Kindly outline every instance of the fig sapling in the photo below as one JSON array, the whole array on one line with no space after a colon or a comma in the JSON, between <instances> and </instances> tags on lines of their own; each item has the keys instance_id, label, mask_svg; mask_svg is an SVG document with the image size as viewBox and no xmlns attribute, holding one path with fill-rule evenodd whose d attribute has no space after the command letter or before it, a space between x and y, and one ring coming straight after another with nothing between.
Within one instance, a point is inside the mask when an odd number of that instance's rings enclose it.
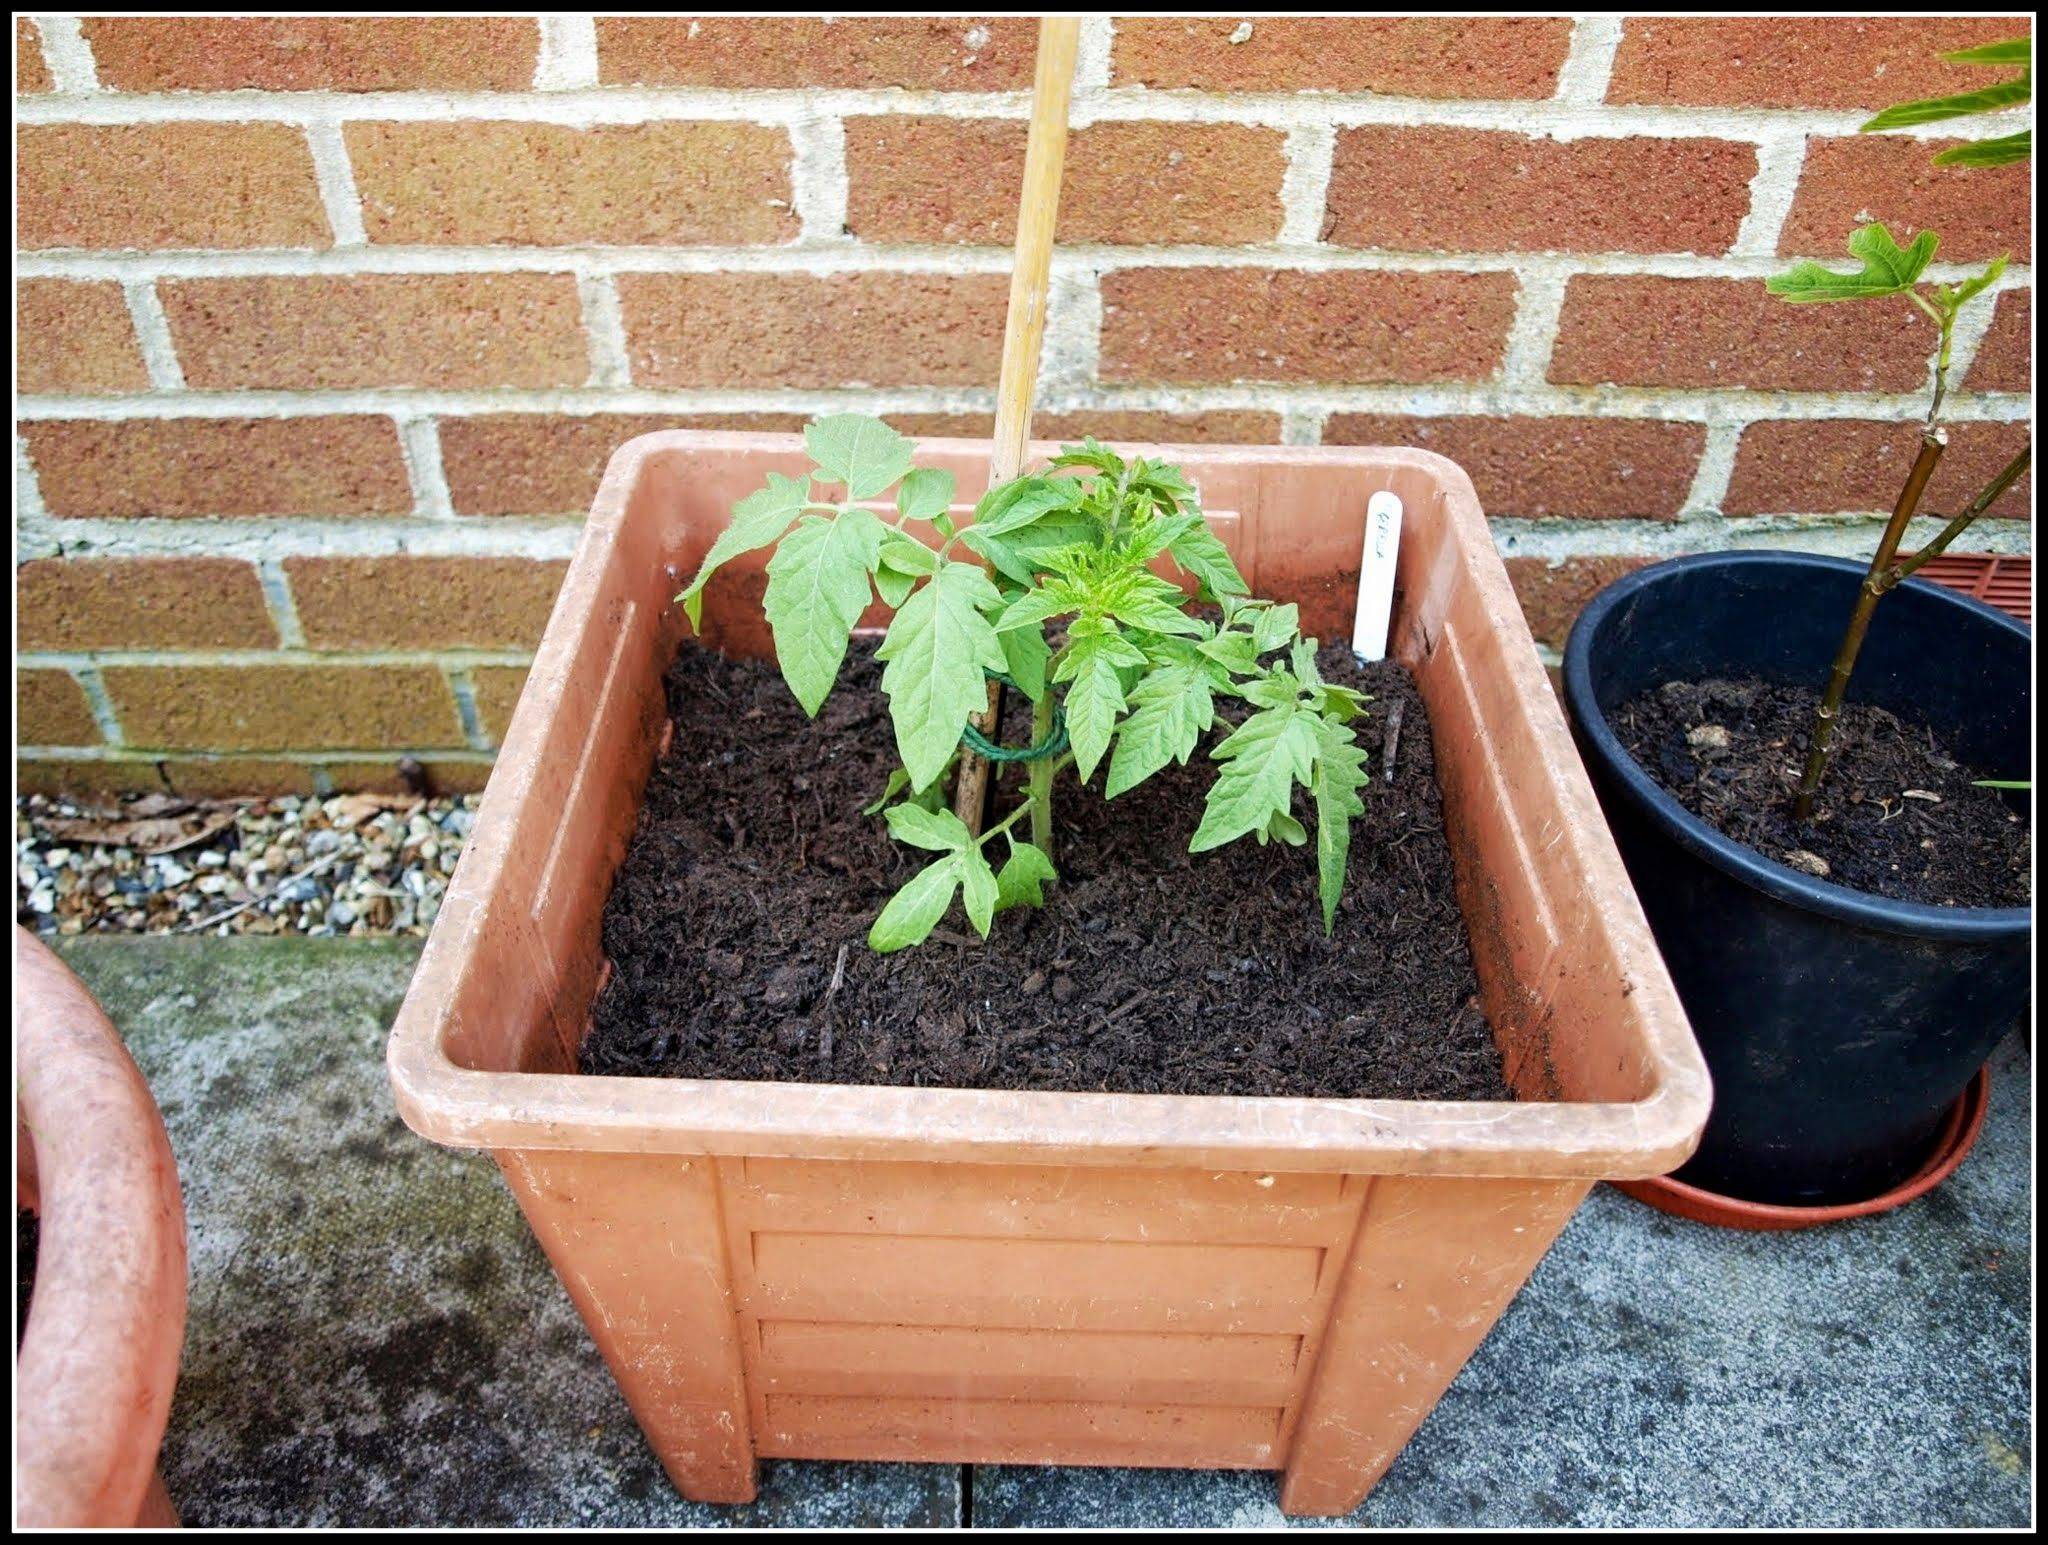
<instances>
[{"instance_id":1,"label":"fig sapling","mask_svg":"<svg viewBox=\"0 0 2048 1545\"><path fill-rule=\"evenodd\" d=\"M1305 845L1309 832L1292 808L1300 786L1315 821L1323 926L1333 928L1366 761L1349 725L1364 710L1364 695L1321 679L1295 607L1255 600L1179 469L1147 458L1126 458L1093 440L1064 448L1044 470L991 488L964 527L952 520L953 475L913 465L910 442L876 419L842 414L812 423L804 439L815 468L799 479L771 473L765 487L741 500L679 602L696 626L706 582L730 558L774 544L763 605L785 682L814 717L835 682L855 626L875 596L893 613L878 651L900 767L874 805L897 840L935 855L882 908L868 939L882 953L923 941L957 899L983 938L1003 909L1043 903L1043 885L1058 880L1052 850L1053 780L1069 764L1084 785L1105 766L1104 795L1112 800L1173 763L1186 764L1217 721L1216 699L1240 699L1251 712L1211 749L1220 770L1189 848L1202 852L1245 836ZM1025 764L1024 800L978 836L944 804L944 782L966 735L977 754ZM980 741L969 719L986 704L988 677L1009 681L1034 706L1031 745L1004 749ZM1152 571L1164 557L1218 615L1190 614L1186 589ZM873 507L895 487L894 511Z\"/></svg>"}]
</instances>

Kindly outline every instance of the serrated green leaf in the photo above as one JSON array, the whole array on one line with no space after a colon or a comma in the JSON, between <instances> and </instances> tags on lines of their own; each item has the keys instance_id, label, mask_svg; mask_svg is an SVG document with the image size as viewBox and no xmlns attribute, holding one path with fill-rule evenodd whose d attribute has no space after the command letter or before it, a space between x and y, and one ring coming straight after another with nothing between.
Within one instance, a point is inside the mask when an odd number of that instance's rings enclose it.
<instances>
[{"instance_id":1,"label":"serrated green leaf","mask_svg":"<svg viewBox=\"0 0 2048 1545\"><path fill-rule=\"evenodd\" d=\"M1949 62L1968 64L2031 66L2031 37L2020 37L1945 53L1940 57Z\"/></svg>"},{"instance_id":2,"label":"serrated green leaf","mask_svg":"<svg viewBox=\"0 0 2048 1545\"><path fill-rule=\"evenodd\" d=\"M1046 674L1050 650L1042 628L1021 627L997 633L1005 661L1005 672L1027 699L1035 703L1043 699L1046 687Z\"/></svg>"},{"instance_id":3,"label":"serrated green leaf","mask_svg":"<svg viewBox=\"0 0 2048 1545\"><path fill-rule=\"evenodd\" d=\"M962 870L962 897L965 911L980 937L986 940L999 900L999 883L980 845L971 845L960 854Z\"/></svg>"},{"instance_id":4,"label":"serrated green leaf","mask_svg":"<svg viewBox=\"0 0 2048 1545\"><path fill-rule=\"evenodd\" d=\"M1185 613L1186 598L1178 588L1150 574L1141 572L1130 576L1102 600L1107 612L1127 626L1156 633L1201 636L1208 632L1207 625Z\"/></svg>"},{"instance_id":5,"label":"serrated green leaf","mask_svg":"<svg viewBox=\"0 0 2048 1545\"><path fill-rule=\"evenodd\" d=\"M1260 708L1286 707L1294 704L1299 696L1299 685L1290 673L1276 668L1243 684L1239 694L1247 701Z\"/></svg>"},{"instance_id":6,"label":"serrated green leaf","mask_svg":"<svg viewBox=\"0 0 2048 1545\"><path fill-rule=\"evenodd\" d=\"M1069 630L1069 640L1054 669L1055 679L1068 684L1063 706L1078 778L1085 784L1107 749L1116 719L1126 706L1120 667L1144 664L1144 656L1108 623L1084 617Z\"/></svg>"},{"instance_id":7,"label":"serrated green leaf","mask_svg":"<svg viewBox=\"0 0 2048 1545\"><path fill-rule=\"evenodd\" d=\"M882 542L875 578L878 591L891 608L900 607L919 577L927 576L936 571L938 561L935 553L922 543L900 531L888 527Z\"/></svg>"},{"instance_id":8,"label":"serrated green leaf","mask_svg":"<svg viewBox=\"0 0 2048 1545\"><path fill-rule=\"evenodd\" d=\"M1049 465L1053 467L1089 467L1113 479L1123 472L1125 465L1123 458L1090 435L1082 444L1063 444L1058 455L1050 458Z\"/></svg>"},{"instance_id":9,"label":"serrated green leaf","mask_svg":"<svg viewBox=\"0 0 2048 1545\"><path fill-rule=\"evenodd\" d=\"M1933 157L1934 165L1982 169L2006 165L2031 158L2031 130L2025 130L2014 134L1976 141L1944 150Z\"/></svg>"},{"instance_id":10,"label":"serrated green leaf","mask_svg":"<svg viewBox=\"0 0 2048 1545\"><path fill-rule=\"evenodd\" d=\"M1811 261L1801 262L1788 271L1765 280L1767 291L1793 303L1816 303L1896 295L1912 289L1936 253L1939 238L1934 232L1922 230L1905 249L1900 248L1884 225L1874 223L1861 227L1847 239L1851 255L1862 260L1864 267L1853 275L1837 272Z\"/></svg>"},{"instance_id":11,"label":"serrated green leaf","mask_svg":"<svg viewBox=\"0 0 2048 1545\"><path fill-rule=\"evenodd\" d=\"M1125 556L1134 563L1147 563L1153 558L1169 549L1172 543L1200 525L1201 517L1197 512L1157 517L1146 523L1129 545Z\"/></svg>"},{"instance_id":12,"label":"serrated green leaf","mask_svg":"<svg viewBox=\"0 0 2048 1545\"><path fill-rule=\"evenodd\" d=\"M2001 277L2008 265L2008 255L2002 255L1988 263L1985 270L1964 280L1952 287L1945 284L1938 286L1936 293L1939 304L1952 312L1987 289Z\"/></svg>"},{"instance_id":13,"label":"serrated green leaf","mask_svg":"<svg viewBox=\"0 0 2048 1545\"><path fill-rule=\"evenodd\" d=\"M1054 510L1027 524L999 534L974 525L963 533L962 540L996 567L1004 576L1021 585L1030 586L1048 566L1047 559L1071 548L1093 546L1101 532L1091 517L1075 510Z\"/></svg>"},{"instance_id":14,"label":"serrated green leaf","mask_svg":"<svg viewBox=\"0 0 2048 1545\"><path fill-rule=\"evenodd\" d=\"M771 626L781 673L807 714L815 716L836 680L851 633L870 598L870 573L875 567L885 527L872 512L850 507L832 519L806 515L783 540L768 564L764 611Z\"/></svg>"},{"instance_id":15,"label":"serrated green leaf","mask_svg":"<svg viewBox=\"0 0 2048 1545\"><path fill-rule=\"evenodd\" d=\"M961 876L961 855L955 853L946 855L920 871L890 899L871 927L867 943L878 953L890 953L925 940L949 908Z\"/></svg>"},{"instance_id":16,"label":"serrated green leaf","mask_svg":"<svg viewBox=\"0 0 2048 1545\"><path fill-rule=\"evenodd\" d=\"M1040 848L1027 841L1012 841L1010 855L997 876L998 894L996 908L998 912L1020 905L1043 906L1042 885L1059 879L1051 859Z\"/></svg>"},{"instance_id":17,"label":"serrated green leaf","mask_svg":"<svg viewBox=\"0 0 2048 1545\"><path fill-rule=\"evenodd\" d=\"M1860 132L1875 132L1912 126L1963 116L1978 115L2028 103L2031 99L2030 76L2023 76L2017 79L1998 83L1969 92L1899 104L1885 109L1861 125Z\"/></svg>"},{"instance_id":18,"label":"serrated green leaf","mask_svg":"<svg viewBox=\"0 0 2048 1545\"><path fill-rule=\"evenodd\" d=\"M1006 658L982 608L996 605L1000 595L978 564L948 562L895 613L877 656L886 663L881 685L889 698L898 752L915 785L930 783L950 756L970 715L986 707L985 672L1003 670Z\"/></svg>"},{"instance_id":19,"label":"serrated green leaf","mask_svg":"<svg viewBox=\"0 0 2048 1545\"><path fill-rule=\"evenodd\" d=\"M1299 609L1297 605L1289 603L1268 608L1258 613L1253 624L1252 637L1255 653L1262 655L1288 645L1298 632Z\"/></svg>"},{"instance_id":20,"label":"serrated green leaf","mask_svg":"<svg viewBox=\"0 0 2048 1545\"><path fill-rule=\"evenodd\" d=\"M1248 586L1223 542L1203 520L1177 536L1166 549L1180 568L1194 576L1202 586L1201 599L1218 600L1225 596L1238 596L1248 593Z\"/></svg>"},{"instance_id":21,"label":"serrated green leaf","mask_svg":"<svg viewBox=\"0 0 2048 1545\"><path fill-rule=\"evenodd\" d=\"M805 431L805 447L825 481L844 484L851 500L873 498L911 471L913 448L911 441L880 420L863 414L839 414L813 421Z\"/></svg>"},{"instance_id":22,"label":"serrated green leaf","mask_svg":"<svg viewBox=\"0 0 2048 1545\"><path fill-rule=\"evenodd\" d=\"M1054 511L1072 509L1076 499L1076 488L1072 480L1035 476L1027 476L1011 480L989 491L976 506L973 525L988 535L997 535L1024 528Z\"/></svg>"},{"instance_id":23,"label":"serrated green leaf","mask_svg":"<svg viewBox=\"0 0 2048 1545\"><path fill-rule=\"evenodd\" d=\"M1186 765L1202 735L1214 722L1213 696L1207 675L1197 666L1184 665L1157 670L1146 676L1130 696L1130 713L1116 730L1116 744L1105 783L1105 797L1112 799L1162 770L1171 761Z\"/></svg>"},{"instance_id":24,"label":"serrated green leaf","mask_svg":"<svg viewBox=\"0 0 2048 1545\"><path fill-rule=\"evenodd\" d=\"M1248 675L1257 672L1259 668L1256 648L1250 635L1242 632L1231 631L1218 634L1197 646L1203 654L1234 675Z\"/></svg>"},{"instance_id":25,"label":"serrated green leaf","mask_svg":"<svg viewBox=\"0 0 2048 1545\"><path fill-rule=\"evenodd\" d=\"M733 507L728 525L718 535L688 587L678 597L694 630L701 625L702 592L715 571L733 557L771 544L783 535L810 499L809 477L792 479L771 471L765 487L739 500Z\"/></svg>"},{"instance_id":26,"label":"serrated green leaf","mask_svg":"<svg viewBox=\"0 0 2048 1545\"><path fill-rule=\"evenodd\" d=\"M1064 580L1054 580L1023 591L1008 603L995 619L994 625L998 633L1040 625L1054 617L1080 609L1085 598L1074 585Z\"/></svg>"},{"instance_id":27,"label":"serrated green leaf","mask_svg":"<svg viewBox=\"0 0 2048 1545\"><path fill-rule=\"evenodd\" d=\"M953 500L956 480L953 473L944 469L916 468L903 475L897 494L897 506L903 520L935 520L947 511Z\"/></svg>"},{"instance_id":28,"label":"serrated green leaf","mask_svg":"<svg viewBox=\"0 0 2048 1545\"><path fill-rule=\"evenodd\" d=\"M959 851L971 845L974 839L963 821L951 809L931 810L912 803L889 807L884 816L895 839L932 851Z\"/></svg>"},{"instance_id":29,"label":"serrated green leaf","mask_svg":"<svg viewBox=\"0 0 2048 1545\"><path fill-rule=\"evenodd\" d=\"M1365 752L1357 746L1353 731L1325 717L1315 721L1316 757L1310 788L1316 806L1319 889L1327 934L1333 929L1335 912L1345 880L1351 837L1351 819L1365 811L1358 792L1368 781Z\"/></svg>"},{"instance_id":30,"label":"serrated green leaf","mask_svg":"<svg viewBox=\"0 0 2048 1545\"><path fill-rule=\"evenodd\" d=\"M1288 811L1276 811L1270 816L1266 826L1257 834L1261 847L1274 838L1292 846L1303 846L1307 840L1307 829Z\"/></svg>"},{"instance_id":31,"label":"serrated green leaf","mask_svg":"<svg viewBox=\"0 0 2048 1545\"><path fill-rule=\"evenodd\" d=\"M1190 852L1207 851L1242 836L1267 829L1274 813L1288 811L1294 783L1309 781L1316 749L1312 716L1293 704L1261 710L1250 717L1216 748L1213 756L1223 764L1207 796L1204 816L1190 844Z\"/></svg>"}]
</instances>

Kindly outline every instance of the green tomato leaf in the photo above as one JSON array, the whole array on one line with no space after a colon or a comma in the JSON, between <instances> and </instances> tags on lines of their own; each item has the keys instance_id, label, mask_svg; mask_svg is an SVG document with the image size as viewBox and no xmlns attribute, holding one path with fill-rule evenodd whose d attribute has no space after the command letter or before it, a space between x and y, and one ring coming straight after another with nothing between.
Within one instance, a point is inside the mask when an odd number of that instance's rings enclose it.
<instances>
[{"instance_id":1,"label":"green tomato leaf","mask_svg":"<svg viewBox=\"0 0 2048 1545\"><path fill-rule=\"evenodd\" d=\"M1326 717L1315 720L1316 758L1310 788L1316 806L1319 885L1326 935L1333 930L1335 912L1345 881L1351 837L1351 819L1365 811L1358 791L1367 784L1366 753L1358 747L1352 730Z\"/></svg>"},{"instance_id":2,"label":"green tomato leaf","mask_svg":"<svg viewBox=\"0 0 2048 1545\"><path fill-rule=\"evenodd\" d=\"M1108 623L1083 618L1070 629L1069 641L1055 669L1055 679L1069 684L1063 705L1078 778L1085 784L1108 748L1115 721L1126 705L1119 667L1144 664L1144 656Z\"/></svg>"},{"instance_id":3,"label":"green tomato leaf","mask_svg":"<svg viewBox=\"0 0 2048 1545\"><path fill-rule=\"evenodd\" d=\"M1043 699L1046 687L1046 674L1050 651L1042 628L1021 627L997 633L1005 661L1005 672L1029 701L1036 703Z\"/></svg>"},{"instance_id":4,"label":"green tomato leaf","mask_svg":"<svg viewBox=\"0 0 2048 1545\"><path fill-rule=\"evenodd\" d=\"M1186 765L1202 735L1214 722L1213 696L1207 675L1199 666L1183 665L1157 670L1146 676L1130 696L1131 712L1118 729L1116 746L1106 779L1105 797L1112 799L1160 771L1172 760Z\"/></svg>"},{"instance_id":5,"label":"green tomato leaf","mask_svg":"<svg viewBox=\"0 0 2048 1545\"><path fill-rule=\"evenodd\" d=\"M1213 755L1223 765L1207 797L1204 817L1190 844L1190 852L1207 851L1242 836L1268 829L1275 813L1287 813L1294 783L1309 781L1317 748L1312 715L1292 704L1262 710L1250 717L1217 747Z\"/></svg>"},{"instance_id":6,"label":"green tomato leaf","mask_svg":"<svg viewBox=\"0 0 2048 1545\"><path fill-rule=\"evenodd\" d=\"M916 468L903 475L897 494L897 508L904 519L932 521L945 514L953 500L956 480L953 473L944 469Z\"/></svg>"},{"instance_id":7,"label":"green tomato leaf","mask_svg":"<svg viewBox=\"0 0 2048 1545\"><path fill-rule=\"evenodd\" d=\"M980 846L971 843L959 856L962 868L963 902L968 916L980 937L986 940L999 900L999 883Z\"/></svg>"},{"instance_id":8,"label":"green tomato leaf","mask_svg":"<svg viewBox=\"0 0 2048 1545\"><path fill-rule=\"evenodd\" d=\"M951 809L932 810L912 803L890 807L884 816L895 839L932 851L960 851L971 845L974 839L963 821Z\"/></svg>"},{"instance_id":9,"label":"green tomato leaf","mask_svg":"<svg viewBox=\"0 0 2048 1545\"><path fill-rule=\"evenodd\" d=\"M1298 631L1299 610L1297 605L1289 603L1263 609L1256 614L1252 629L1252 638L1255 654L1262 655L1287 646L1296 636Z\"/></svg>"},{"instance_id":10,"label":"green tomato leaf","mask_svg":"<svg viewBox=\"0 0 2048 1545\"><path fill-rule=\"evenodd\" d=\"M1024 591L1008 603L997 617L994 625L999 633L1039 625L1052 618L1081 608L1085 598L1078 588L1065 580L1053 580Z\"/></svg>"},{"instance_id":11,"label":"green tomato leaf","mask_svg":"<svg viewBox=\"0 0 2048 1545\"><path fill-rule=\"evenodd\" d=\"M870 804L862 808L861 815L872 816L880 813L896 795L909 786L909 775L900 767L891 771L881 794Z\"/></svg>"},{"instance_id":12,"label":"green tomato leaf","mask_svg":"<svg viewBox=\"0 0 2048 1545\"><path fill-rule=\"evenodd\" d=\"M985 672L1003 670L1006 658L983 610L999 603L999 592L977 564L948 562L895 613L877 656L885 662L882 686L889 699L899 754L915 785L922 787L936 777L956 745L969 716L986 706Z\"/></svg>"},{"instance_id":13,"label":"green tomato leaf","mask_svg":"<svg viewBox=\"0 0 2048 1545\"><path fill-rule=\"evenodd\" d=\"M913 443L877 418L856 414L841 414L822 418L809 425L805 432L805 446L825 481L844 484L851 500L869 499L881 493L911 471Z\"/></svg>"},{"instance_id":14,"label":"green tomato leaf","mask_svg":"<svg viewBox=\"0 0 2048 1545\"><path fill-rule=\"evenodd\" d=\"M870 598L870 572L875 568L885 527L873 513L850 507L831 519L807 515L782 542L767 566L768 582L763 602L783 676L807 714L815 716L835 682L851 633Z\"/></svg>"},{"instance_id":15,"label":"green tomato leaf","mask_svg":"<svg viewBox=\"0 0 2048 1545\"><path fill-rule=\"evenodd\" d=\"M1303 846L1307 840L1307 829L1288 811L1274 811L1265 827L1257 834L1260 845L1264 847L1270 840L1277 839L1291 846Z\"/></svg>"},{"instance_id":16,"label":"green tomato leaf","mask_svg":"<svg viewBox=\"0 0 2048 1545\"><path fill-rule=\"evenodd\" d=\"M1202 636L1208 633L1208 626L1185 612L1186 597L1177 587L1148 573L1139 570L1104 598L1108 613L1128 626L1155 633Z\"/></svg>"},{"instance_id":17,"label":"green tomato leaf","mask_svg":"<svg viewBox=\"0 0 2048 1545\"><path fill-rule=\"evenodd\" d=\"M922 869L889 900L872 926L867 942L877 953L890 953L924 941L948 909L961 879L961 855L953 852Z\"/></svg>"},{"instance_id":18,"label":"green tomato leaf","mask_svg":"<svg viewBox=\"0 0 2048 1545\"><path fill-rule=\"evenodd\" d=\"M1976 141L1944 150L1933 157L1934 165L1982 169L2002 166L2031 158L2031 130L2023 130L2014 134Z\"/></svg>"},{"instance_id":19,"label":"green tomato leaf","mask_svg":"<svg viewBox=\"0 0 2048 1545\"><path fill-rule=\"evenodd\" d=\"M1196 578L1201 584L1201 600L1216 600L1227 595L1245 595L1248 591L1248 586L1223 542L1204 520L1176 536L1166 550L1179 567Z\"/></svg>"},{"instance_id":20,"label":"green tomato leaf","mask_svg":"<svg viewBox=\"0 0 2048 1545\"><path fill-rule=\"evenodd\" d=\"M999 912L1018 905L1043 906L1042 885L1059 879L1056 870L1049 857L1031 842L1013 840L1009 857L997 877L998 894L996 908Z\"/></svg>"},{"instance_id":21,"label":"green tomato leaf","mask_svg":"<svg viewBox=\"0 0 2048 1545\"><path fill-rule=\"evenodd\" d=\"M690 585L678 597L694 630L701 626L701 595L713 573L734 556L769 545L781 537L809 501L810 481L808 477L792 479L771 471L767 478L767 486L739 500L734 506L727 527L718 534Z\"/></svg>"},{"instance_id":22,"label":"green tomato leaf","mask_svg":"<svg viewBox=\"0 0 2048 1545\"><path fill-rule=\"evenodd\" d=\"M1848 238L1848 251L1865 264L1858 273L1844 274L1812 261L1801 262L1788 271L1765 280L1767 291L1793 303L1816 303L1895 295L1910 291L1936 253L1939 238L1934 232L1922 230L1905 249L1900 249L1885 226L1875 223L1861 227Z\"/></svg>"},{"instance_id":23,"label":"green tomato leaf","mask_svg":"<svg viewBox=\"0 0 2048 1545\"><path fill-rule=\"evenodd\" d=\"M886 528L875 577L878 591L891 608L900 607L919 577L927 576L935 572L938 560L932 550L908 535L892 528Z\"/></svg>"}]
</instances>

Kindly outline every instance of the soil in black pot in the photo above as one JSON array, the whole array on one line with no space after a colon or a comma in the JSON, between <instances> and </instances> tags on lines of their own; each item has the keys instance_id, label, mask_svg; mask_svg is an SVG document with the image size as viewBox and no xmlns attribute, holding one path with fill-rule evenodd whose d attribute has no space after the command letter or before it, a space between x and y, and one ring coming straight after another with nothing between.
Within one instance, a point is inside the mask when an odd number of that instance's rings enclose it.
<instances>
[{"instance_id":1,"label":"soil in black pot","mask_svg":"<svg viewBox=\"0 0 2048 1545\"><path fill-rule=\"evenodd\" d=\"M1730 838L1793 869L1886 898L1955 907L2021 907L2029 901L2030 829L2019 801L1974 784L1977 779L2025 777L2026 768L1973 769L1957 761L1933 730L1868 704L1849 701L1838 716L1830 763L1809 822L1795 821L1792 809L1819 694L1815 690L1745 678L1673 682L1642 692L1609 717L1617 735L1636 762L1684 807Z\"/></svg>"},{"instance_id":2,"label":"soil in black pot","mask_svg":"<svg viewBox=\"0 0 2048 1545\"><path fill-rule=\"evenodd\" d=\"M1197 857L1186 852L1215 769L1204 749L1109 803L1063 774L1056 798L1058 884L1047 888L1047 907L1002 912L984 944L956 909L925 944L885 957L868 950L865 935L882 904L929 856L892 841L879 817L862 817L897 762L872 647L859 645L815 724L806 720L773 666L685 646L666 679L675 743L657 768L603 919L603 945L615 968L581 1052L588 1073L1000 1089L1499 1100L1507 1097L1452 880L1426 710L1405 670L1392 663L1361 667L1342 649L1323 652L1324 674L1375 697L1359 736L1371 753L1367 814L1355 823L1347 887L1332 937L1322 932L1313 850L1243 841ZM1383 782L1382 736L1395 703L1403 714L1392 783ZM1024 708L1012 693L1006 742L1029 739ZM1007 774L994 808L1014 809L1016 774Z\"/></svg>"}]
</instances>

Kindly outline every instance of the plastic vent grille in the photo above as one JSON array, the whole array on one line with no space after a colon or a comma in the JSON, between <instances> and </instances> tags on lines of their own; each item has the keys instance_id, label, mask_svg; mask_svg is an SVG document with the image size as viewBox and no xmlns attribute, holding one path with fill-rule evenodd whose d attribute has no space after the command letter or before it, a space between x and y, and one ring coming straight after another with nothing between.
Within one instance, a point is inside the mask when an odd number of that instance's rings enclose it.
<instances>
[{"instance_id":1,"label":"plastic vent grille","mask_svg":"<svg viewBox=\"0 0 2048 1545\"><path fill-rule=\"evenodd\" d=\"M2025 556L1945 553L1929 560L1915 577L1930 580L1983 601L2031 626L2031 557Z\"/></svg>"}]
</instances>

